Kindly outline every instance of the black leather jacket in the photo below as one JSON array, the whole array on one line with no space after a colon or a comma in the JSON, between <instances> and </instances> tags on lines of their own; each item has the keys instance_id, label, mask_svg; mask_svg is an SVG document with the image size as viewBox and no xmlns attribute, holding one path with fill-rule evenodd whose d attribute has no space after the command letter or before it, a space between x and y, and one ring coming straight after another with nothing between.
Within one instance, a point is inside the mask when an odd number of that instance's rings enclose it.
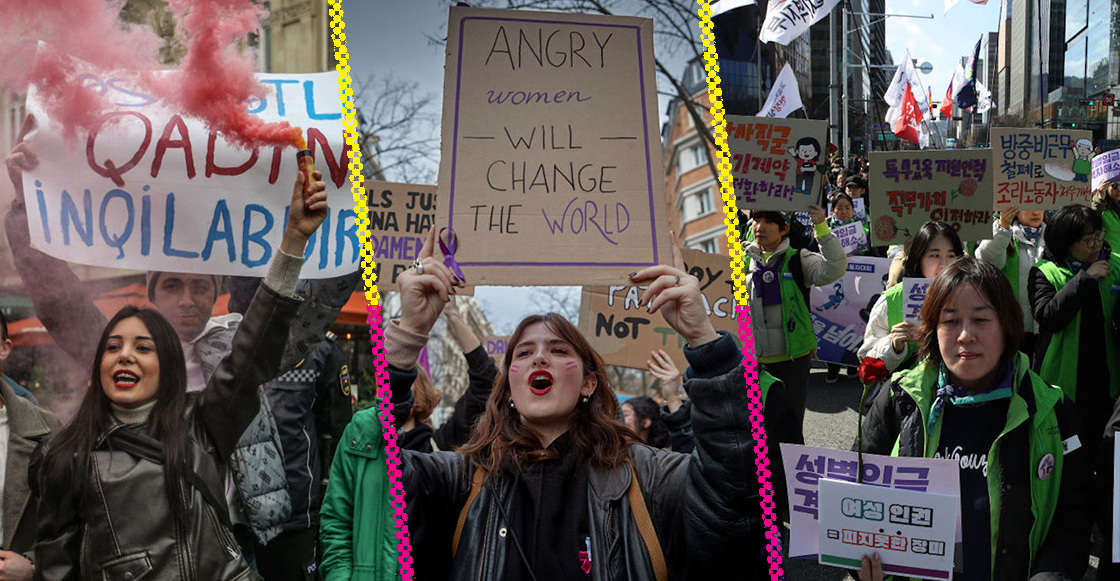
<instances>
[{"instance_id":1,"label":"black leather jacket","mask_svg":"<svg viewBox=\"0 0 1120 581\"><path fill-rule=\"evenodd\" d=\"M126 581L142 578L156 580L218 580L257 579L245 562L231 532L221 522L227 511L224 490L224 464L245 429L256 416L260 404L257 387L277 373L288 333L289 324L299 302L262 287L233 338L232 352L218 367L204 391L190 395L187 417L191 419L188 463L201 480L198 484L180 483L189 503L185 522L175 521L164 491L164 466L111 445L115 431L145 428L117 425L103 434L92 457L84 491L61 490L43 482L36 550L36 579ZM198 485L206 486L212 500L208 501Z\"/></svg>"},{"instance_id":2,"label":"black leather jacket","mask_svg":"<svg viewBox=\"0 0 1120 581\"><path fill-rule=\"evenodd\" d=\"M739 349L732 337L721 333L721 339L694 350L685 349L691 365L685 386L693 402L692 419L697 445L691 456L633 444L629 454L672 579L768 579L766 564L760 554L744 554L743 546L761 524L749 403ZM513 478L497 478L485 483L469 509L455 559L450 558L451 541L460 511L467 501L472 470L465 457L452 451L426 454L402 450L403 479L413 555L417 578L498 580L506 570L506 558L517 558L497 503L509 503ZM592 559L591 577L595 580L652 580L655 576L626 493L632 477L629 464L612 469L594 468L589 471L587 490ZM394 399L401 397L391 369Z\"/></svg>"}]
</instances>

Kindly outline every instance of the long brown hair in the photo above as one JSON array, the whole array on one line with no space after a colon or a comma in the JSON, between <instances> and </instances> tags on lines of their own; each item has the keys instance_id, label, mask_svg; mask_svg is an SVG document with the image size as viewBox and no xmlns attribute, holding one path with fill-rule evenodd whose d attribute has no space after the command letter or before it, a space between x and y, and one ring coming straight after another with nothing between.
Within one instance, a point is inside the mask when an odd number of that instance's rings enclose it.
<instances>
[{"instance_id":1,"label":"long brown hair","mask_svg":"<svg viewBox=\"0 0 1120 581\"><path fill-rule=\"evenodd\" d=\"M435 388L426 372L421 367L418 371L418 375L412 386L415 400L411 412L412 419L418 424L428 421L431 415L442 399L442 393Z\"/></svg>"},{"instance_id":2,"label":"long brown hair","mask_svg":"<svg viewBox=\"0 0 1120 581\"><path fill-rule=\"evenodd\" d=\"M593 376L598 383L588 402L577 404L569 429L571 452L581 461L600 467L613 468L627 460L627 446L636 440L634 433L618 419L619 405L610 385L603 361L574 325L559 314L549 313L544 315L533 315L522 320L509 340L501 372L489 397L485 411L469 442L460 449L472 462L483 468L489 479L498 474L510 463L519 471L528 462L558 457L556 452L542 448L537 434L522 424L518 412L510 407L511 390L509 369L515 349L528 327L542 322L549 331L570 344L582 361L585 378Z\"/></svg>"}]
</instances>

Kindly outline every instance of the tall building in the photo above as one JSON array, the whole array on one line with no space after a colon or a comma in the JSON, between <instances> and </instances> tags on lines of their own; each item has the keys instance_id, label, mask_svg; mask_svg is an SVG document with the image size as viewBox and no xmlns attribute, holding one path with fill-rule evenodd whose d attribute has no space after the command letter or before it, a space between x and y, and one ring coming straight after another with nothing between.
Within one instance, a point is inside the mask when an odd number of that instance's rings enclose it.
<instances>
[{"instance_id":1,"label":"tall building","mask_svg":"<svg viewBox=\"0 0 1120 581\"><path fill-rule=\"evenodd\" d=\"M877 65L893 65L893 60L886 47L886 17L877 15L886 13L886 0L868 0L868 10L871 14L870 37L870 51L871 63ZM870 70L871 80L871 91L874 98L879 98L885 94L893 75L891 69L873 68Z\"/></svg>"},{"instance_id":2,"label":"tall building","mask_svg":"<svg viewBox=\"0 0 1120 581\"><path fill-rule=\"evenodd\" d=\"M1051 92L1061 87L1064 81L1066 12L1066 0L1008 0L1007 5L1011 20L1009 98L1006 114L1015 117L1021 117L1024 122L1037 122L1047 115L1046 102Z\"/></svg>"},{"instance_id":3,"label":"tall building","mask_svg":"<svg viewBox=\"0 0 1120 581\"><path fill-rule=\"evenodd\" d=\"M760 110L768 95L774 79L783 66L788 63L793 71L798 83L803 102L808 104L812 86L811 68L811 48L808 35L802 35L786 46L773 43L758 44L757 40L767 3L763 1L756 5L746 6L721 15L714 20L714 33L717 51L720 57L720 72L724 106L729 114L754 115Z\"/></svg>"},{"instance_id":4,"label":"tall building","mask_svg":"<svg viewBox=\"0 0 1120 581\"><path fill-rule=\"evenodd\" d=\"M848 44L849 56L847 60L848 82L846 89L841 87L838 98L842 100L846 91L848 99L848 130L851 151L865 151L873 137L873 124L885 116L887 108L880 102L893 73L887 70L884 81L882 70L870 67L886 64L885 27L880 38L873 23L872 6L879 0L852 0L850 14L842 4L836 7L830 17L822 20L812 27L808 35L812 54L812 84L811 101L806 101L809 117L816 119L828 119L830 114L831 84L832 74L835 70L837 85L842 83L844 62L843 55L843 29L840 19L845 16L848 21ZM835 34L830 33L831 18L837 19Z\"/></svg>"},{"instance_id":5,"label":"tall building","mask_svg":"<svg viewBox=\"0 0 1120 581\"><path fill-rule=\"evenodd\" d=\"M1120 140L1120 116L1116 115L1115 108L1104 105L1103 96L1107 93L1115 94L1120 83L1120 34L1116 29L1116 20L1120 15L1120 6L1111 0L1067 0L1065 14L1064 86L1050 94L1053 126L1065 128L1088 129L1093 131L1095 140Z\"/></svg>"},{"instance_id":6,"label":"tall building","mask_svg":"<svg viewBox=\"0 0 1120 581\"><path fill-rule=\"evenodd\" d=\"M978 66L978 73L980 81L990 92L993 105L999 105L999 84L998 71L1000 45L999 44L999 32L989 32L984 35L981 44L981 55L982 59ZM991 117L999 110L996 106L996 111L990 110L982 115L984 124L989 122Z\"/></svg>"},{"instance_id":7,"label":"tall building","mask_svg":"<svg viewBox=\"0 0 1120 581\"><path fill-rule=\"evenodd\" d=\"M1002 4L1003 14L999 24L997 57L996 61L997 81L992 88L997 117L1004 114L1008 111L1010 102L1011 62L1012 47L1011 42L1012 37L1011 26L1013 3L1007 0L1003 0Z\"/></svg>"},{"instance_id":8,"label":"tall building","mask_svg":"<svg viewBox=\"0 0 1120 581\"><path fill-rule=\"evenodd\" d=\"M335 69L337 62L329 29L328 0L274 0L265 3L270 9L269 16L262 24L262 41L263 71L279 73L303 73L324 72Z\"/></svg>"}]
</instances>

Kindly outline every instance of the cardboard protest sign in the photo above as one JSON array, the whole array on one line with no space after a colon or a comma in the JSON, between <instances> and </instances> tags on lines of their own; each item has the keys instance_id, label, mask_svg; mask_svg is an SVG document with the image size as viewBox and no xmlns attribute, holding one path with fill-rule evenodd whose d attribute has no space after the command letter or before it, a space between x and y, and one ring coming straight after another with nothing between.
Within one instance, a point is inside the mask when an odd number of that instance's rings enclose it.
<instances>
[{"instance_id":1,"label":"cardboard protest sign","mask_svg":"<svg viewBox=\"0 0 1120 581\"><path fill-rule=\"evenodd\" d=\"M89 82L103 86L115 108L108 110L90 132L73 141L64 140L62 128L45 114L37 87L29 88L26 110L37 117L39 127L27 137L42 161L35 170L23 173L32 246L62 260L104 267L263 277L283 235L297 166L295 148L273 147L239 150L197 120L182 116L120 79L89 74ZM263 121L286 121L305 130L306 139L329 190L330 215L307 245L302 278L336 277L358 269L361 244L347 182L348 148L344 142L336 73L257 75L267 94L263 100L246 104L251 114ZM176 75L172 70L155 74Z\"/></svg>"},{"instance_id":2,"label":"cardboard protest sign","mask_svg":"<svg viewBox=\"0 0 1120 581\"><path fill-rule=\"evenodd\" d=\"M1073 203L1089 205L1091 200L1090 178L1094 148L1090 131L1074 130L1002 128L991 129L992 156L995 173L994 202L997 209L1008 204L1018 205L1020 210L1039 210L1054 209Z\"/></svg>"},{"instance_id":3,"label":"cardboard protest sign","mask_svg":"<svg viewBox=\"0 0 1120 581\"><path fill-rule=\"evenodd\" d=\"M819 484L820 509L819 530L820 564L859 569L862 557L876 552L881 556L883 573L923 579L951 579L953 575L956 521L959 498L954 496L889 488L822 478Z\"/></svg>"},{"instance_id":4,"label":"cardboard protest sign","mask_svg":"<svg viewBox=\"0 0 1120 581\"><path fill-rule=\"evenodd\" d=\"M647 19L454 7L450 9L446 62L440 178L441 206L438 218L440 227L451 226L458 238L452 253L470 284L537 285L569 285L574 281L604 284L622 282L627 272L669 261L652 36L652 21Z\"/></svg>"},{"instance_id":5,"label":"cardboard protest sign","mask_svg":"<svg viewBox=\"0 0 1120 581\"><path fill-rule=\"evenodd\" d=\"M781 450L789 494L791 531L788 557L814 557L819 554L818 521L821 508L818 483L824 478L856 483L859 461L857 452L782 443ZM895 489L934 493L956 497L960 496L959 475L959 460L885 456L863 453L862 483L886 489ZM955 539L958 544L963 538L958 507Z\"/></svg>"},{"instance_id":6,"label":"cardboard protest sign","mask_svg":"<svg viewBox=\"0 0 1120 581\"><path fill-rule=\"evenodd\" d=\"M822 361L852 366L859 366L858 350L862 345L868 317L872 308L885 288L891 261L885 258L853 256L849 258L845 275L833 284L822 287L813 287L810 291L810 312L818 342L818 358Z\"/></svg>"},{"instance_id":7,"label":"cardboard protest sign","mask_svg":"<svg viewBox=\"0 0 1120 581\"><path fill-rule=\"evenodd\" d=\"M1102 184L1110 182L1120 182L1120 149L1103 153L1093 158L1092 163L1092 174L1091 189L1095 192Z\"/></svg>"},{"instance_id":8,"label":"cardboard protest sign","mask_svg":"<svg viewBox=\"0 0 1120 581\"><path fill-rule=\"evenodd\" d=\"M834 228L832 232L840 241L843 248L846 254L854 253L867 244L867 238L863 223L859 221L856 221L845 225Z\"/></svg>"},{"instance_id":9,"label":"cardboard protest sign","mask_svg":"<svg viewBox=\"0 0 1120 581\"><path fill-rule=\"evenodd\" d=\"M645 286L618 285L610 286L583 287L579 319L580 330L607 364L645 370L650 351L663 348L682 372L689 365L683 354L684 340L658 313L650 314L638 303ZM681 249L687 272L697 277L711 322L717 331L723 330L738 336L738 324L734 317L734 288L729 256L705 253L689 249Z\"/></svg>"},{"instance_id":10,"label":"cardboard protest sign","mask_svg":"<svg viewBox=\"0 0 1120 581\"><path fill-rule=\"evenodd\" d=\"M745 210L805 211L809 204L818 203L817 187L819 182L817 166L821 163L827 151L827 121L796 119L784 119L727 115L727 131L737 209Z\"/></svg>"},{"instance_id":11,"label":"cardboard protest sign","mask_svg":"<svg viewBox=\"0 0 1120 581\"><path fill-rule=\"evenodd\" d=\"M921 312L928 290L934 279L930 278L915 278L907 277L902 280L903 288L903 313L905 322L908 322L919 328L922 324Z\"/></svg>"},{"instance_id":12,"label":"cardboard protest sign","mask_svg":"<svg viewBox=\"0 0 1120 581\"><path fill-rule=\"evenodd\" d=\"M482 344L486 349L487 354L500 363L504 357L508 347L509 336L487 336L482 340Z\"/></svg>"},{"instance_id":13,"label":"cardboard protest sign","mask_svg":"<svg viewBox=\"0 0 1120 581\"><path fill-rule=\"evenodd\" d=\"M872 208L871 225L873 245L902 244L927 221L943 221L952 226L963 240L979 240L991 237L993 172L990 149L875 152L871 154L869 193L869 204Z\"/></svg>"},{"instance_id":14,"label":"cardboard protest sign","mask_svg":"<svg viewBox=\"0 0 1120 581\"><path fill-rule=\"evenodd\" d=\"M369 208L371 243L378 283L394 285L398 275L409 267L418 256L428 230L434 227L436 211L436 186L371 181L365 181Z\"/></svg>"}]
</instances>

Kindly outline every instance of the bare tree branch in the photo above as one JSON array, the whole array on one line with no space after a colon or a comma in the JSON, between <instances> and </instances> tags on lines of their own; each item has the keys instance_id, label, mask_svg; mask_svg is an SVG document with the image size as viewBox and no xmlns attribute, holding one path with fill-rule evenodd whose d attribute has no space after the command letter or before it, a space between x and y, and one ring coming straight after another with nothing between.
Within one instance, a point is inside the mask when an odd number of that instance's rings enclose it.
<instances>
[{"instance_id":1,"label":"bare tree branch","mask_svg":"<svg viewBox=\"0 0 1120 581\"><path fill-rule=\"evenodd\" d=\"M371 75L354 83L355 104L359 113L359 136L364 154L375 158L381 171L388 180L409 183L435 183L439 146L439 113L435 95L419 92L418 83L405 81L389 76Z\"/></svg>"}]
</instances>

